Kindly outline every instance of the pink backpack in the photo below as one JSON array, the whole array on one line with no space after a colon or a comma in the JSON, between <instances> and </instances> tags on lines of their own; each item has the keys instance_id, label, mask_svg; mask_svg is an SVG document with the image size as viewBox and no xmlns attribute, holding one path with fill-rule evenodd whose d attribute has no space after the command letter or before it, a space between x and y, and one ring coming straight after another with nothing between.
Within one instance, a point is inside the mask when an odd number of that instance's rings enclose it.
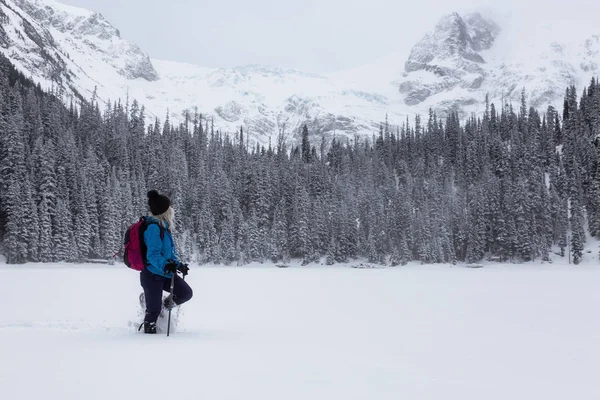
<instances>
[{"instance_id":1,"label":"pink backpack","mask_svg":"<svg viewBox=\"0 0 600 400\"><path fill-rule=\"evenodd\" d=\"M149 224L157 224L160 229L160 233L161 241L164 237L164 228L154 221L147 221L145 217L141 217L138 222L135 223L130 226L125 233L124 244L124 252L123 259L125 264L130 268L137 271L141 271L145 268L147 248L144 239L144 234Z\"/></svg>"}]
</instances>

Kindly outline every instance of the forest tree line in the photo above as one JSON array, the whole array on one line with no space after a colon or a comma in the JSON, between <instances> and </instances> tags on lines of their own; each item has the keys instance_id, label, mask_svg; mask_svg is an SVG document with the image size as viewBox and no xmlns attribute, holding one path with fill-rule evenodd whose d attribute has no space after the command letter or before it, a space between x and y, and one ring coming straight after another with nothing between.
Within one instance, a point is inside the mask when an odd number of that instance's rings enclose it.
<instances>
[{"instance_id":1,"label":"forest tree line","mask_svg":"<svg viewBox=\"0 0 600 400\"><path fill-rule=\"evenodd\" d=\"M187 260L200 263L241 264L256 261L286 262L293 258L309 264L325 257L328 264L363 258L373 263L404 264L412 260L428 263L476 262L489 258L506 261L548 260L552 250L566 257L569 248L576 264L582 257L587 233L600 238L600 165L596 138L600 132L600 83L593 80L579 97L575 87L567 88L562 113L550 107L542 113L526 106L525 98L516 109L510 104L495 105L487 100L484 115L462 121L456 113L439 119L434 112L394 127L384 121L371 138L334 137L329 143L315 137L304 127L297 145L288 143L282 135L269 146L250 143L242 128L232 134L222 133L198 113L187 113L182 123L158 122L146 126L144 109L137 102L119 101L103 106L95 99L65 105L55 94L47 93L17 72L6 58L0 57L0 250L9 263L73 261L110 257L121 248L125 228L147 213L146 192L151 188L170 195L176 214L175 234L180 253Z\"/></svg>"}]
</instances>

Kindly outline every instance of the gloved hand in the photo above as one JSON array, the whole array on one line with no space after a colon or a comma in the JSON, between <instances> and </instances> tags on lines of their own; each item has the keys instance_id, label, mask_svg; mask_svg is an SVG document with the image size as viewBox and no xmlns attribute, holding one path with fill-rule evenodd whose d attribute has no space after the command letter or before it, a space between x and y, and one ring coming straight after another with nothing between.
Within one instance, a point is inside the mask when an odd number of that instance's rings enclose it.
<instances>
[{"instance_id":1,"label":"gloved hand","mask_svg":"<svg viewBox=\"0 0 600 400\"><path fill-rule=\"evenodd\" d=\"M180 272L181 272L184 277L188 275L189 269L188 264L179 264L178 268L176 269Z\"/></svg>"},{"instance_id":2,"label":"gloved hand","mask_svg":"<svg viewBox=\"0 0 600 400\"><path fill-rule=\"evenodd\" d=\"M164 269L165 273L176 273L176 272L178 268L178 264L174 262L169 262L165 265Z\"/></svg>"}]
</instances>

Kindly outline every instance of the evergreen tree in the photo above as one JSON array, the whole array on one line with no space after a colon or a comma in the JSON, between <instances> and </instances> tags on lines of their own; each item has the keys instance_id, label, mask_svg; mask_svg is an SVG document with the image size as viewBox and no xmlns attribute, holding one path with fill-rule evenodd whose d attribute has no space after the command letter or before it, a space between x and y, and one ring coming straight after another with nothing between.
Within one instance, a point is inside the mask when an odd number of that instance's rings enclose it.
<instances>
[{"instance_id":1,"label":"evergreen tree","mask_svg":"<svg viewBox=\"0 0 600 400\"><path fill-rule=\"evenodd\" d=\"M442 121L433 110L423 122L420 115L395 127L386 119L372 137L322 139L317 147L310 144L308 126L303 124L300 140L289 148L282 131L275 145L251 144L251 137L241 128L231 136L214 128L212 121L195 111L185 113L179 122L169 117L146 126L144 109L136 101L99 104L97 97L65 106L59 98L36 87L0 56L0 169L0 241L8 262L80 260L109 256L121 247L125 228L147 211L145 194L150 188L169 194L177 214L174 234L183 258L205 263L288 261L293 257L308 263L325 257L328 264L360 258L397 265L413 260L428 263L477 262L486 256L506 261L551 260L551 253L565 254L569 230L574 260L581 263L587 233L600 238L600 87L595 78L578 99L575 87L566 89L563 113L550 107L543 114L527 106L525 91L517 111L507 103L498 108L486 97L484 114L464 120L453 111Z\"/></svg>"},{"instance_id":2,"label":"evergreen tree","mask_svg":"<svg viewBox=\"0 0 600 400\"><path fill-rule=\"evenodd\" d=\"M307 163L310 162L311 158L311 148L309 138L309 134L307 125L304 125L302 131L302 160Z\"/></svg>"}]
</instances>

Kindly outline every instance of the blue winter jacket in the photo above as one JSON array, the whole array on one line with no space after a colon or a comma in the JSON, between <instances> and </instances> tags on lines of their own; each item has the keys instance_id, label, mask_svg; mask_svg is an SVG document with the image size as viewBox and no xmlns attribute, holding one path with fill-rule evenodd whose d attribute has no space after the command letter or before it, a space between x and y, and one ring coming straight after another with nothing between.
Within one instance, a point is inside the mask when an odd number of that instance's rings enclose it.
<instances>
[{"instance_id":1,"label":"blue winter jacket","mask_svg":"<svg viewBox=\"0 0 600 400\"><path fill-rule=\"evenodd\" d=\"M144 233L144 240L147 247L146 257L147 261L146 268L153 273L167 278L171 278L172 273L165 273L164 269L165 265L171 261L173 261L179 264L179 260L171 233L168 229L164 229L164 235L161 241L159 222L156 218L148 215L147 220L156 223L149 223L145 232Z\"/></svg>"}]
</instances>

